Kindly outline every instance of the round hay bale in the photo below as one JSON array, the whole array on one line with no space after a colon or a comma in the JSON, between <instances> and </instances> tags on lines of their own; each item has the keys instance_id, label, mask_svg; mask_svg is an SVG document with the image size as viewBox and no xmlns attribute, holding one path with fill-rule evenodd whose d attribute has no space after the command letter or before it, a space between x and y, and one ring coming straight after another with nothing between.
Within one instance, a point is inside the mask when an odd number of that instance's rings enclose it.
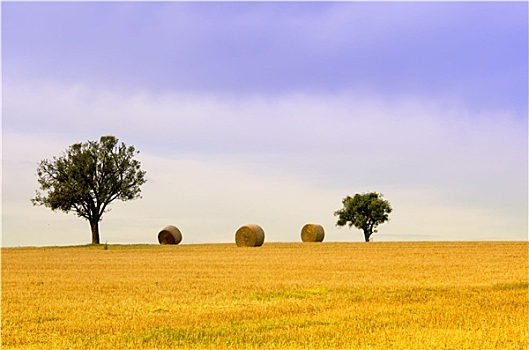
<instances>
[{"instance_id":1,"label":"round hay bale","mask_svg":"<svg viewBox=\"0 0 529 350\"><path fill-rule=\"evenodd\" d=\"M322 242L325 234L322 226L318 224L307 224L305 225L304 225L301 231L301 237L303 242Z\"/></svg>"},{"instance_id":2,"label":"round hay bale","mask_svg":"<svg viewBox=\"0 0 529 350\"><path fill-rule=\"evenodd\" d=\"M250 225L245 225L241 227L236 231L235 239L237 247L260 247L264 242L264 230L260 226L252 224L248 224Z\"/></svg>"},{"instance_id":3,"label":"round hay bale","mask_svg":"<svg viewBox=\"0 0 529 350\"><path fill-rule=\"evenodd\" d=\"M171 244L175 245L179 244L182 240L182 235L180 231L177 227L170 225L161 230L158 235L158 239L160 244Z\"/></svg>"}]
</instances>

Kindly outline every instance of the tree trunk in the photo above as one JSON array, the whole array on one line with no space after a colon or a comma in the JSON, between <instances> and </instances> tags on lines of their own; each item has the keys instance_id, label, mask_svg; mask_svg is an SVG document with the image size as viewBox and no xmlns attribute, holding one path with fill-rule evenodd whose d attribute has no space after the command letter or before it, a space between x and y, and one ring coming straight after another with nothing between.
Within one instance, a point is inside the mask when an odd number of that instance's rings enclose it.
<instances>
[{"instance_id":1,"label":"tree trunk","mask_svg":"<svg viewBox=\"0 0 529 350\"><path fill-rule=\"evenodd\" d=\"M92 235L92 244L100 244L99 229L99 224L98 226L99 220L91 220L90 223Z\"/></svg>"},{"instance_id":2,"label":"tree trunk","mask_svg":"<svg viewBox=\"0 0 529 350\"><path fill-rule=\"evenodd\" d=\"M366 242L370 242L370 237L372 233L373 232L371 232L368 230L364 230L365 243Z\"/></svg>"}]
</instances>

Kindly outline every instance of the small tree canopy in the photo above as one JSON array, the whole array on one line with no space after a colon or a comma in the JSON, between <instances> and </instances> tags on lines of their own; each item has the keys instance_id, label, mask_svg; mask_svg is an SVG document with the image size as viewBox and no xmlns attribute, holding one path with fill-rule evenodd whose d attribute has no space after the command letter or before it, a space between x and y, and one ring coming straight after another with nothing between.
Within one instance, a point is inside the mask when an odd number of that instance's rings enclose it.
<instances>
[{"instance_id":1,"label":"small tree canopy","mask_svg":"<svg viewBox=\"0 0 529 350\"><path fill-rule=\"evenodd\" d=\"M349 227L355 226L357 228L363 230L365 241L369 243L371 235L375 232L377 232L376 227L380 224L389 220L389 214L392 210L390 203L382 198L384 195L374 192L357 194L353 197L348 196L342 199L343 208L335 212L334 215L339 217L336 226L342 226L349 225Z\"/></svg>"},{"instance_id":2,"label":"small tree canopy","mask_svg":"<svg viewBox=\"0 0 529 350\"><path fill-rule=\"evenodd\" d=\"M93 244L100 244L98 224L105 212L109 211L108 205L115 200L127 201L139 198L141 191L140 186L145 183L145 171L141 171L140 162L133 158L138 153L132 145L127 147L124 143L118 144L118 139L113 136L102 136L99 141L89 141L85 143L77 143L70 146L61 157L55 157L51 160L42 160L38 165L37 174L41 192L37 191L35 197L30 200L35 205L44 205L54 211L59 210L67 213L73 210L78 216L88 220L91 227Z\"/></svg>"}]
</instances>

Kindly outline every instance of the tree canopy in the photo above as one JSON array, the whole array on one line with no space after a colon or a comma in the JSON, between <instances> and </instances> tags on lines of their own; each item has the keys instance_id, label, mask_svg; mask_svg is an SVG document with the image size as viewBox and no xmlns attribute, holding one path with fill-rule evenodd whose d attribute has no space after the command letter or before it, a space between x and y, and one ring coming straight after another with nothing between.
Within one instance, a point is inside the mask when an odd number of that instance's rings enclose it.
<instances>
[{"instance_id":1,"label":"tree canopy","mask_svg":"<svg viewBox=\"0 0 529 350\"><path fill-rule=\"evenodd\" d=\"M35 205L44 205L54 211L59 210L67 213L73 211L79 216L89 221L91 228L93 244L100 244L99 229L99 222L105 212L109 211L108 205L115 200L127 201L140 198L141 187L146 181L145 176L146 172L141 170L140 162L134 158L139 152L132 146L126 146L123 142L119 143L115 136L102 136L99 141L91 141L73 144L59 157L55 157L51 160L45 159L39 162L37 173L41 193L37 189L36 196L30 200Z\"/></svg>"},{"instance_id":2,"label":"tree canopy","mask_svg":"<svg viewBox=\"0 0 529 350\"><path fill-rule=\"evenodd\" d=\"M383 199L383 195L376 192L368 192L370 193L356 194L352 197L348 196L342 199L343 208L335 212L334 215L339 217L336 226L342 226L349 225L349 228L353 226L359 229L363 230L365 241L369 242L373 233L377 232L376 227L380 224L389 220L389 215L392 211L392 207L388 201Z\"/></svg>"}]
</instances>

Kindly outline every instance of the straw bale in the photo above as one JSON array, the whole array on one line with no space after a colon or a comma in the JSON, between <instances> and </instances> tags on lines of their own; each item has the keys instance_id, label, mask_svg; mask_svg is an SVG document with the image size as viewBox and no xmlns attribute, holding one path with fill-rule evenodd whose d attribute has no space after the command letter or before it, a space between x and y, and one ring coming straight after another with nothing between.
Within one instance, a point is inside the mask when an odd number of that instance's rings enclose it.
<instances>
[{"instance_id":1,"label":"straw bale","mask_svg":"<svg viewBox=\"0 0 529 350\"><path fill-rule=\"evenodd\" d=\"M235 240L238 247L260 247L264 242L265 235L264 234L264 230L258 225L253 224L249 224L241 227L236 231Z\"/></svg>"},{"instance_id":2,"label":"straw bale","mask_svg":"<svg viewBox=\"0 0 529 350\"><path fill-rule=\"evenodd\" d=\"M160 231L158 235L158 239L160 244L171 244L175 245L179 244L182 240L182 235L180 231L177 227L170 225L164 228Z\"/></svg>"},{"instance_id":3,"label":"straw bale","mask_svg":"<svg viewBox=\"0 0 529 350\"><path fill-rule=\"evenodd\" d=\"M304 225L301 231L301 237L303 242L322 242L325 234L322 226L318 224L307 224L305 225Z\"/></svg>"}]
</instances>

